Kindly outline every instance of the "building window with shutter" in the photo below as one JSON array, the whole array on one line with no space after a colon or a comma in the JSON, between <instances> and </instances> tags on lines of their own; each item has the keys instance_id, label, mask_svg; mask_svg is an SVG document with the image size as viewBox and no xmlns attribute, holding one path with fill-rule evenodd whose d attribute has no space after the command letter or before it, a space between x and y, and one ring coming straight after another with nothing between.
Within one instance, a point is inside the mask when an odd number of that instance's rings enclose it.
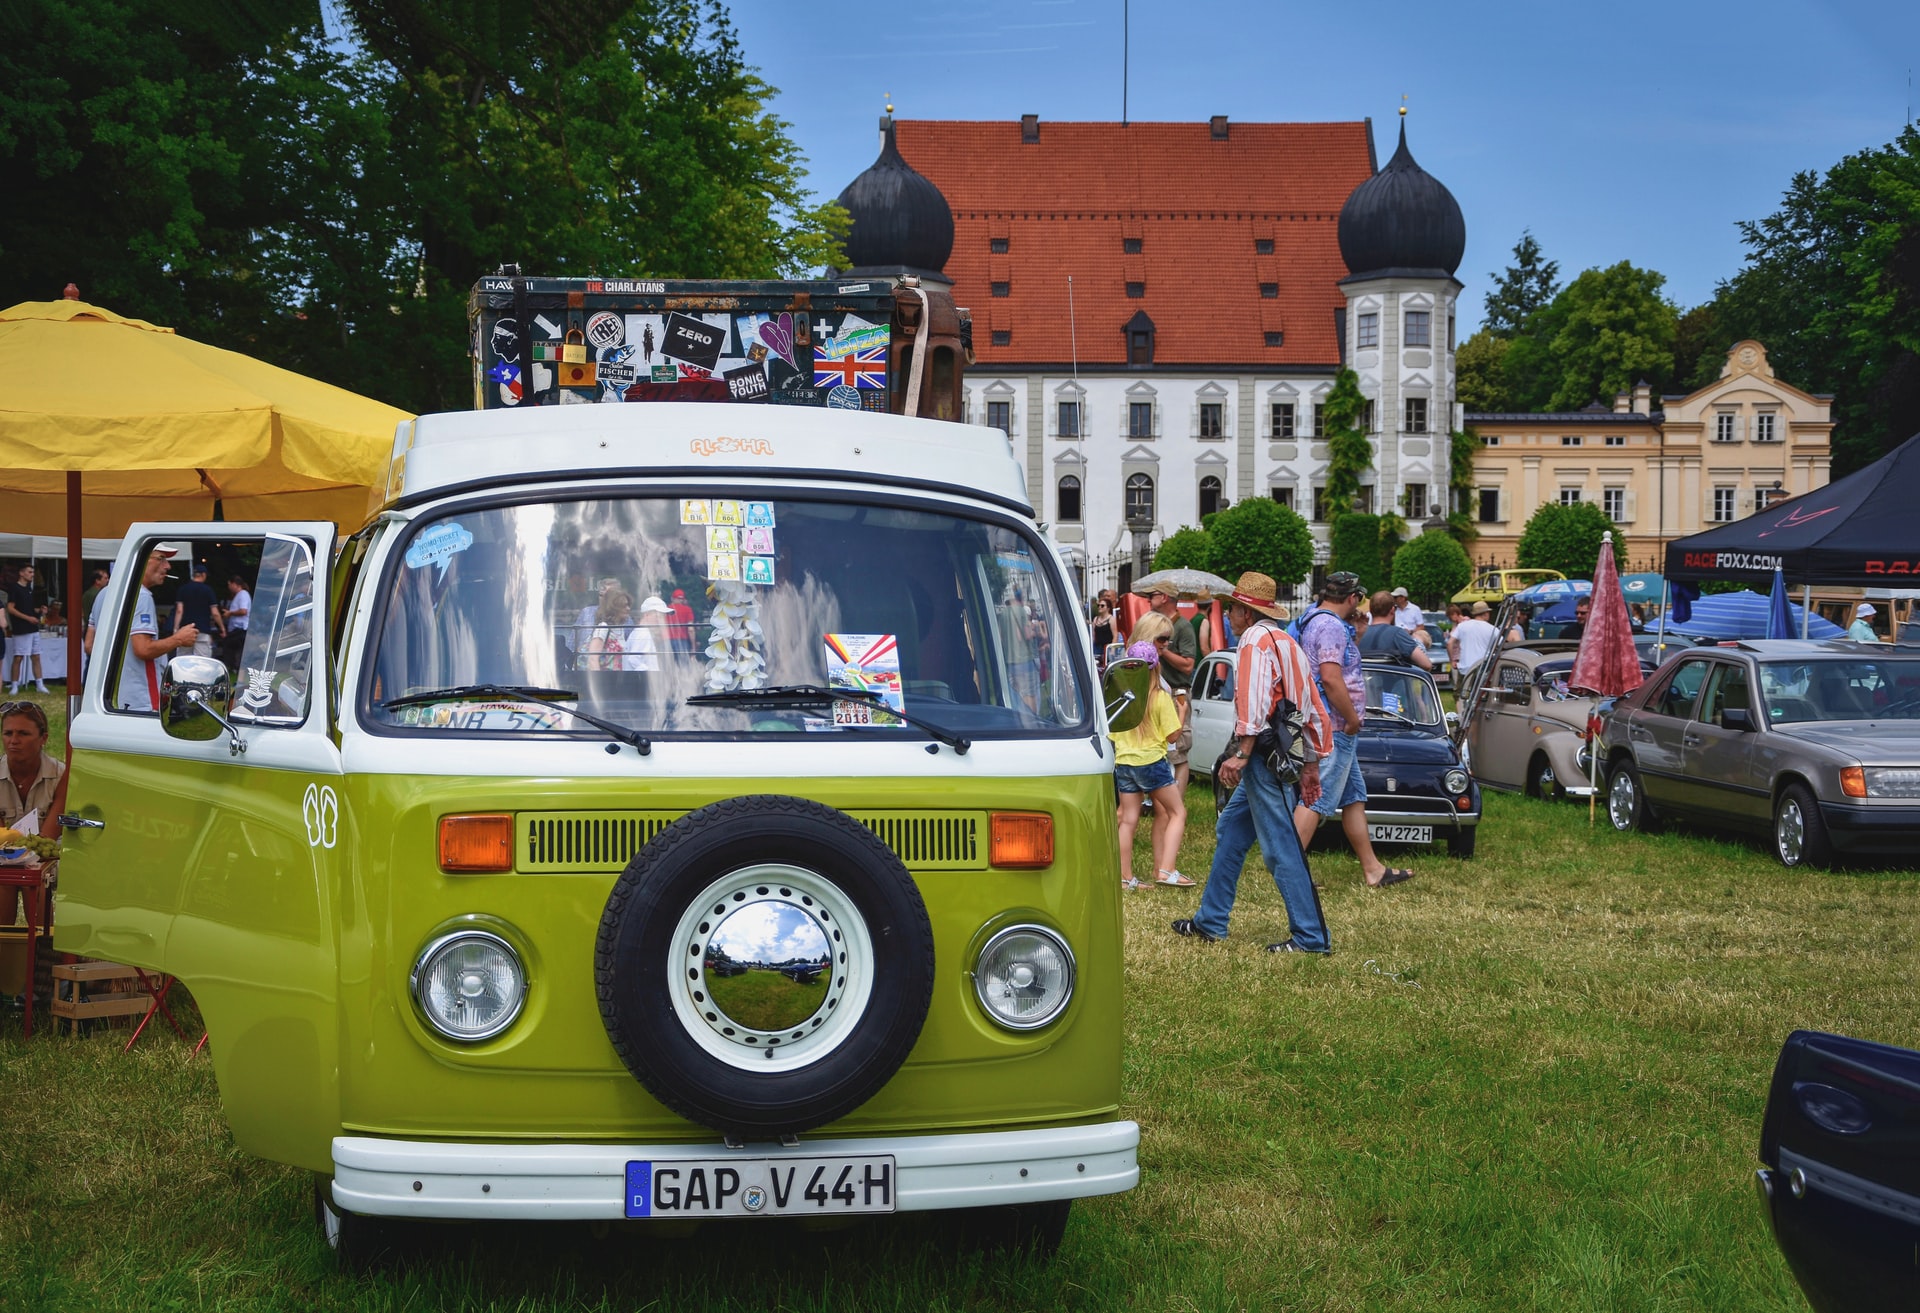
<instances>
[{"instance_id":1,"label":"building window with shutter","mask_svg":"<svg viewBox=\"0 0 1920 1313\"><path fill-rule=\"evenodd\" d=\"M1080 436L1079 413L1079 403L1075 401L1059 401L1058 406L1058 436L1064 439L1072 439Z\"/></svg>"},{"instance_id":2,"label":"building window with shutter","mask_svg":"<svg viewBox=\"0 0 1920 1313\"><path fill-rule=\"evenodd\" d=\"M1289 510L1295 510L1295 488L1276 486L1270 488L1270 497L1273 502Z\"/></svg>"},{"instance_id":3,"label":"building window with shutter","mask_svg":"<svg viewBox=\"0 0 1920 1313\"><path fill-rule=\"evenodd\" d=\"M1500 510L1500 490L1493 488L1483 488L1478 490L1478 523L1498 523L1502 521Z\"/></svg>"},{"instance_id":4,"label":"building window with shutter","mask_svg":"<svg viewBox=\"0 0 1920 1313\"><path fill-rule=\"evenodd\" d=\"M1424 519L1427 514L1427 485L1419 484L1409 484L1405 490L1405 517L1410 520Z\"/></svg>"},{"instance_id":5,"label":"building window with shutter","mask_svg":"<svg viewBox=\"0 0 1920 1313\"><path fill-rule=\"evenodd\" d=\"M990 284L990 296L997 298L1010 297L1010 283L1005 281L995 281Z\"/></svg>"},{"instance_id":6,"label":"building window with shutter","mask_svg":"<svg viewBox=\"0 0 1920 1313\"><path fill-rule=\"evenodd\" d=\"M1313 410L1312 429L1312 435L1314 439L1323 439L1325 435L1325 411L1323 405L1316 403Z\"/></svg>"},{"instance_id":7,"label":"building window with shutter","mask_svg":"<svg viewBox=\"0 0 1920 1313\"><path fill-rule=\"evenodd\" d=\"M1364 433L1371 433L1375 431L1374 413L1374 401L1370 399L1363 402L1359 420L1360 431Z\"/></svg>"},{"instance_id":8,"label":"building window with shutter","mask_svg":"<svg viewBox=\"0 0 1920 1313\"><path fill-rule=\"evenodd\" d=\"M1063 475L1058 482L1057 496L1058 518L1062 523L1076 523L1082 520L1081 495L1081 484L1079 478L1073 475Z\"/></svg>"},{"instance_id":9,"label":"building window with shutter","mask_svg":"<svg viewBox=\"0 0 1920 1313\"><path fill-rule=\"evenodd\" d=\"M1370 515L1374 513L1375 507L1375 485L1363 485L1355 499L1354 507L1359 513Z\"/></svg>"},{"instance_id":10,"label":"building window with shutter","mask_svg":"<svg viewBox=\"0 0 1920 1313\"><path fill-rule=\"evenodd\" d=\"M1602 490L1602 510L1606 517L1616 523L1625 521L1626 491L1623 487L1609 487Z\"/></svg>"},{"instance_id":11,"label":"building window with shutter","mask_svg":"<svg viewBox=\"0 0 1920 1313\"><path fill-rule=\"evenodd\" d=\"M1322 485L1315 485L1312 490L1312 520L1317 523L1325 523L1327 516L1326 488Z\"/></svg>"},{"instance_id":12,"label":"building window with shutter","mask_svg":"<svg viewBox=\"0 0 1920 1313\"><path fill-rule=\"evenodd\" d=\"M1199 514L1202 518L1215 513L1220 509L1222 486L1221 480L1217 477L1209 475L1202 478L1199 482Z\"/></svg>"},{"instance_id":13,"label":"building window with shutter","mask_svg":"<svg viewBox=\"0 0 1920 1313\"><path fill-rule=\"evenodd\" d=\"M1153 364L1153 335L1145 331L1136 331L1129 334L1128 351L1128 364L1134 366L1144 366Z\"/></svg>"},{"instance_id":14,"label":"building window with shutter","mask_svg":"<svg viewBox=\"0 0 1920 1313\"><path fill-rule=\"evenodd\" d=\"M1011 403L1007 401L998 401L988 400L987 405L987 414L988 426L997 428L1011 436Z\"/></svg>"},{"instance_id":15,"label":"building window with shutter","mask_svg":"<svg viewBox=\"0 0 1920 1313\"><path fill-rule=\"evenodd\" d=\"M1010 345L1011 337L1011 330L999 329L991 331L991 344L997 347Z\"/></svg>"},{"instance_id":16,"label":"building window with shutter","mask_svg":"<svg viewBox=\"0 0 1920 1313\"><path fill-rule=\"evenodd\" d=\"M1131 402L1128 406L1128 437L1133 438L1153 438L1153 402Z\"/></svg>"},{"instance_id":17,"label":"building window with shutter","mask_svg":"<svg viewBox=\"0 0 1920 1313\"><path fill-rule=\"evenodd\" d=\"M1217 439L1223 437L1223 404L1215 402L1202 402L1199 407L1199 437L1203 439Z\"/></svg>"},{"instance_id":18,"label":"building window with shutter","mask_svg":"<svg viewBox=\"0 0 1920 1313\"><path fill-rule=\"evenodd\" d=\"M1129 524L1151 525L1155 520L1154 487L1152 478L1144 473L1137 473L1128 477L1125 484L1125 502L1126 518Z\"/></svg>"},{"instance_id":19,"label":"building window with shutter","mask_svg":"<svg viewBox=\"0 0 1920 1313\"><path fill-rule=\"evenodd\" d=\"M1754 441L1758 443L1772 442L1776 440L1776 415L1771 412L1760 412L1754 418Z\"/></svg>"},{"instance_id":20,"label":"building window with shutter","mask_svg":"<svg viewBox=\"0 0 1920 1313\"><path fill-rule=\"evenodd\" d=\"M1405 399L1405 431L1409 433L1425 433L1427 429L1427 398L1410 397Z\"/></svg>"},{"instance_id":21,"label":"building window with shutter","mask_svg":"<svg viewBox=\"0 0 1920 1313\"><path fill-rule=\"evenodd\" d=\"M1558 501L1561 506L1574 506L1580 504L1583 499L1583 491L1579 488L1570 488L1564 487L1559 490Z\"/></svg>"},{"instance_id":22,"label":"building window with shutter","mask_svg":"<svg viewBox=\"0 0 1920 1313\"><path fill-rule=\"evenodd\" d=\"M1009 239L1005 237L990 238L990 253L997 254L1004 254L1009 252Z\"/></svg>"},{"instance_id":23,"label":"building window with shutter","mask_svg":"<svg viewBox=\"0 0 1920 1313\"><path fill-rule=\"evenodd\" d=\"M1720 412L1715 417L1714 442L1730 443L1737 440L1737 416L1731 412Z\"/></svg>"},{"instance_id":24,"label":"building window with shutter","mask_svg":"<svg viewBox=\"0 0 1920 1313\"><path fill-rule=\"evenodd\" d=\"M1140 254L1143 250L1143 239L1138 237L1123 238L1123 254Z\"/></svg>"},{"instance_id":25,"label":"building window with shutter","mask_svg":"<svg viewBox=\"0 0 1920 1313\"><path fill-rule=\"evenodd\" d=\"M1295 403L1272 403L1271 408L1271 438L1275 440L1291 440L1296 436Z\"/></svg>"},{"instance_id":26,"label":"building window with shutter","mask_svg":"<svg viewBox=\"0 0 1920 1313\"><path fill-rule=\"evenodd\" d=\"M1405 315L1405 346L1426 348L1431 346L1431 313L1427 311L1407 311Z\"/></svg>"},{"instance_id":27,"label":"building window with shutter","mask_svg":"<svg viewBox=\"0 0 1920 1313\"><path fill-rule=\"evenodd\" d=\"M1760 489L1755 491L1755 501L1756 511L1766 509L1775 504L1788 498L1791 494L1779 487L1765 489Z\"/></svg>"},{"instance_id":28,"label":"building window with shutter","mask_svg":"<svg viewBox=\"0 0 1920 1313\"><path fill-rule=\"evenodd\" d=\"M1725 523L1733 521L1736 517L1737 489L1729 486L1718 486L1713 489L1713 504L1712 521L1716 523Z\"/></svg>"},{"instance_id":29,"label":"building window with shutter","mask_svg":"<svg viewBox=\"0 0 1920 1313\"><path fill-rule=\"evenodd\" d=\"M1377 348L1379 344L1378 313L1368 312L1357 316L1357 349L1368 349Z\"/></svg>"}]
</instances>

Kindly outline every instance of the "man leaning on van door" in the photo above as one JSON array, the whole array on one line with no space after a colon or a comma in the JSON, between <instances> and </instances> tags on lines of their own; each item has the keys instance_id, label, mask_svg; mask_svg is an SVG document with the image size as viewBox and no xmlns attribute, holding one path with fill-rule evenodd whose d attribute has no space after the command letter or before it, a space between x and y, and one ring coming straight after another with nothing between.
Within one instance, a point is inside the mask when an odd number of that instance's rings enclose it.
<instances>
[{"instance_id":1,"label":"man leaning on van door","mask_svg":"<svg viewBox=\"0 0 1920 1313\"><path fill-rule=\"evenodd\" d=\"M116 709L151 713L159 708L160 678L166 655L182 648L192 648L199 634L196 626L186 623L165 639L158 637L157 608L151 591L167 578L171 563L180 548L171 544L156 545L146 562L131 619L127 649L121 668L115 700Z\"/></svg>"}]
</instances>

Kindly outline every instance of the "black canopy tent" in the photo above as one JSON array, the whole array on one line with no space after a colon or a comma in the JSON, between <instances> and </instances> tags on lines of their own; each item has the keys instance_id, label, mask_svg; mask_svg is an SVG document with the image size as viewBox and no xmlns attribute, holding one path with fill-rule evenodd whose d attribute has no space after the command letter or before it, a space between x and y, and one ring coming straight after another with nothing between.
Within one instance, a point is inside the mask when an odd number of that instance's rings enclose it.
<instances>
[{"instance_id":1,"label":"black canopy tent","mask_svg":"<svg viewBox=\"0 0 1920 1313\"><path fill-rule=\"evenodd\" d=\"M1839 480L1737 521L1671 542L1666 550L1664 575L1668 581L1740 580L1768 586L1778 568L1789 583L1871 587L1903 586L1920 582L1920 433L1879 460Z\"/></svg>"}]
</instances>

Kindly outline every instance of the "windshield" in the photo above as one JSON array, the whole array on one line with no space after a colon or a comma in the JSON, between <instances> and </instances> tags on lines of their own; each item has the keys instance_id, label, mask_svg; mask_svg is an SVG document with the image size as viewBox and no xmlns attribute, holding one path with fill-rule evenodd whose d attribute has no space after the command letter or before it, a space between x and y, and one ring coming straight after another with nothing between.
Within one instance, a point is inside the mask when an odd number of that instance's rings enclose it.
<instances>
[{"instance_id":1,"label":"windshield","mask_svg":"<svg viewBox=\"0 0 1920 1313\"><path fill-rule=\"evenodd\" d=\"M1367 711L1387 713L1385 719L1390 725L1396 715L1416 724L1437 725L1442 721L1440 706L1432 685L1422 677L1406 669L1367 667L1364 672Z\"/></svg>"},{"instance_id":2,"label":"windshield","mask_svg":"<svg viewBox=\"0 0 1920 1313\"><path fill-rule=\"evenodd\" d=\"M1803 661L1769 661L1760 664L1761 689L1771 724L1817 721L1875 719L1920 719L1920 659L1818 660Z\"/></svg>"},{"instance_id":3,"label":"windshield","mask_svg":"<svg viewBox=\"0 0 1920 1313\"><path fill-rule=\"evenodd\" d=\"M839 731L877 728L921 737L882 708L840 702L797 708L688 700L793 684L862 691L936 727L975 736L1081 729L1084 716L1082 645L1034 539L1013 528L949 512L850 501L632 496L467 510L420 522L407 540L377 629L362 713L372 726L487 734L591 732L564 709L570 706L645 734ZM522 701L475 684L541 694L542 702ZM440 699L416 696L465 688Z\"/></svg>"}]
</instances>

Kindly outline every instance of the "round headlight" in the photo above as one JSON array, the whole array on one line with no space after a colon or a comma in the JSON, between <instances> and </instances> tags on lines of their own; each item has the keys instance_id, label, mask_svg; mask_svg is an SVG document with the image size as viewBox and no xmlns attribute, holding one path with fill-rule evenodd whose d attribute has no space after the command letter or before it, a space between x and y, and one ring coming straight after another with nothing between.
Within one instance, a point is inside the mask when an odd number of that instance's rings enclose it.
<instances>
[{"instance_id":1,"label":"round headlight","mask_svg":"<svg viewBox=\"0 0 1920 1313\"><path fill-rule=\"evenodd\" d=\"M468 1043L498 1036L512 1024L524 1006L527 988L526 972L518 956L507 942L494 934L480 931L460 931L438 938L423 949L411 974L411 990L420 1015L435 1031L450 1039Z\"/></svg>"},{"instance_id":2,"label":"round headlight","mask_svg":"<svg viewBox=\"0 0 1920 1313\"><path fill-rule=\"evenodd\" d=\"M996 1023L1013 1030L1029 1030L1044 1026L1061 1015L1072 995L1076 965L1066 942L1054 932L1035 925L1019 925L997 932L982 949L974 973L975 990L983 1008Z\"/></svg>"},{"instance_id":3,"label":"round headlight","mask_svg":"<svg viewBox=\"0 0 1920 1313\"><path fill-rule=\"evenodd\" d=\"M1468 776L1463 770L1453 769L1448 771L1444 777L1445 788L1451 793L1458 794L1466 792L1468 785Z\"/></svg>"}]
</instances>

